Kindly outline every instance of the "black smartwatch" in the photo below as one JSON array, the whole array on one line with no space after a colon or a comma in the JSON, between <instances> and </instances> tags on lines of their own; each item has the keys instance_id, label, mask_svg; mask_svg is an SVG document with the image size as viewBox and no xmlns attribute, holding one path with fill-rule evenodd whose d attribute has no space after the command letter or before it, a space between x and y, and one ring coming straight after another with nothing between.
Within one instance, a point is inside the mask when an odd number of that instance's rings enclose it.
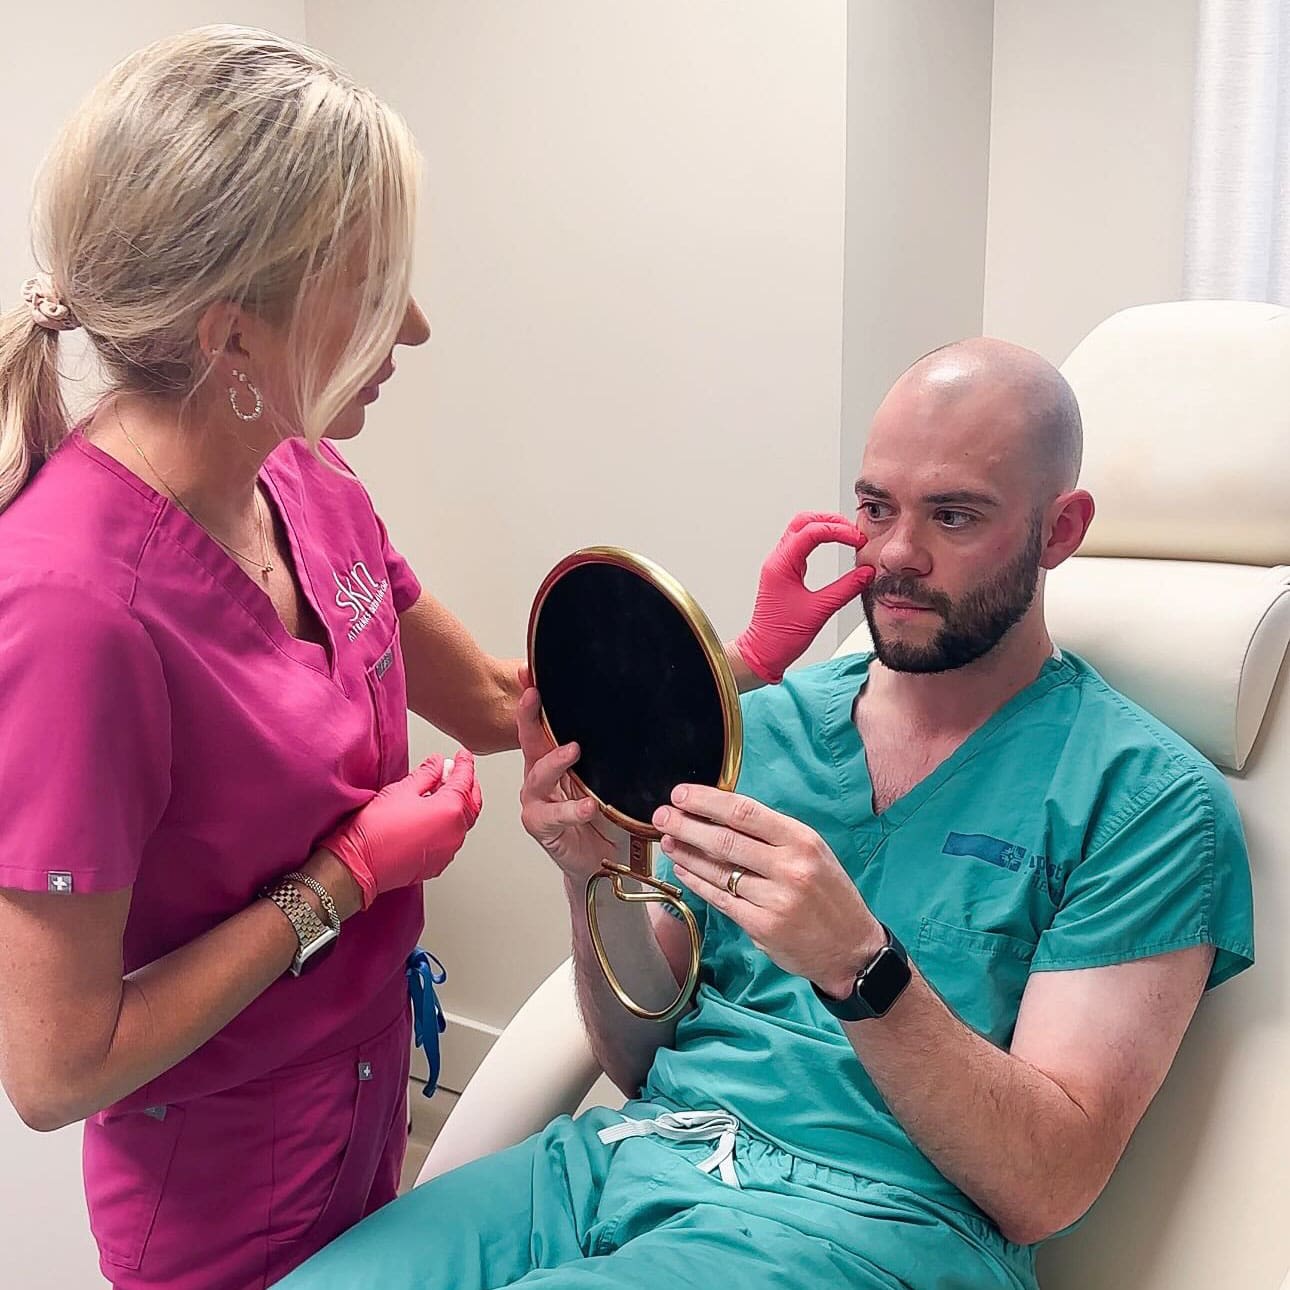
<instances>
[{"instance_id":1,"label":"black smartwatch","mask_svg":"<svg viewBox=\"0 0 1290 1290\"><path fill-rule=\"evenodd\" d=\"M880 924L887 941L869 963L857 973L851 992L840 1000L824 992L812 981L812 987L817 997L830 1013L841 1020L850 1022L882 1017L887 1013L909 984L911 976L907 953L892 931L884 924Z\"/></svg>"}]
</instances>

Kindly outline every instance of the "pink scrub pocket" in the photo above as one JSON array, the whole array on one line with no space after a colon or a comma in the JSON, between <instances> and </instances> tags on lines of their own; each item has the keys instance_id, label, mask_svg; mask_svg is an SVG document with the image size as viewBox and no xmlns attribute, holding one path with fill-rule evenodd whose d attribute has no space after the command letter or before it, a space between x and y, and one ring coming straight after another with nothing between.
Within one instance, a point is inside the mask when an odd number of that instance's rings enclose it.
<instances>
[{"instance_id":1,"label":"pink scrub pocket","mask_svg":"<svg viewBox=\"0 0 1290 1290\"><path fill-rule=\"evenodd\" d=\"M184 1104L125 1114L102 1113L86 1123L84 1155L86 1192L104 1275L121 1290L263 1290L396 1194L407 1143L410 1019L406 1008L373 1037L320 1060L280 1069L260 1079Z\"/></svg>"},{"instance_id":2,"label":"pink scrub pocket","mask_svg":"<svg viewBox=\"0 0 1290 1290\"><path fill-rule=\"evenodd\" d=\"M381 1176L391 1134L406 1138L408 1051L406 1020L400 1017L394 1045L389 1031L337 1058L285 1070L271 1077L274 1133L272 1148L273 1191L267 1229L270 1246L319 1249L364 1216L374 1185L379 1183L383 1201L392 1198L391 1185L397 1190L397 1169L392 1178Z\"/></svg>"},{"instance_id":3,"label":"pink scrub pocket","mask_svg":"<svg viewBox=\"0 0 1290 1290\"><path fill-rule=\"evenodd\" d=\"M91 1227L106 1269L138 1270L154 1224L186 1116L183 1106L124 1113L102 1112L87 1122L83 1145L83 1165Z\"/></svg>"}]
</instances>

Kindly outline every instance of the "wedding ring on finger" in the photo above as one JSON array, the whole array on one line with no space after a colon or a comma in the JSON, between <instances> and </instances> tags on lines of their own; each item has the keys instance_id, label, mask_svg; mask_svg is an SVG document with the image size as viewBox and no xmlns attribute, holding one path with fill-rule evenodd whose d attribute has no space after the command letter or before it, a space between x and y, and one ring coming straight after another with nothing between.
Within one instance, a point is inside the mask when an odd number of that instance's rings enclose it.
<instances>
[{"instance_id":1,"label":"wedding ring on finger","mask_svg":"<svg viewBox=\"0 0 1290 1290\"><path fill-rule=\"evenodd\" d=\"M740 868L733 868L726 881L726 888L731 895L738 898L738 884L746 872Z\"/></svg>"}]
</instances>

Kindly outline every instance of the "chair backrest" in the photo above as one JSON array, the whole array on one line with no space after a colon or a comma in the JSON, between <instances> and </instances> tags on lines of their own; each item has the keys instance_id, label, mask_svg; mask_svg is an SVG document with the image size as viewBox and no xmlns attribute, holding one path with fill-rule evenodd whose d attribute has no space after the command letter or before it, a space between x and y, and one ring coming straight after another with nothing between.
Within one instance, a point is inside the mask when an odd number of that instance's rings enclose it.
<instances>
[{"instance_id":1,"label":"chair backrest","mask_svg":"<svg viewBox=\"0 0 1290 1290\"><path fill-rule=\"evenodd\" d=\"M1250 303L1190 302L1130 309L1098 326L1077 348L1063 369L1079 397L1085 424L1084 482L1099 509L1082 554L1049 575L1045 593L1050 628L1057 643L1082 655L1114 685L1193 743L1225 772L1241 812L1255 874L1256 968L1205 998L1172 1071L1105 1193L1081 1229L1040 1253L1043 1290L1273 1290L1290 1265L1290 999L1286 928L1290 928L1290 707L1284 663L1290 626L1290 310ZM867 639L862 628L842 648L861 648Z\"/></svg>"}]
</instances>

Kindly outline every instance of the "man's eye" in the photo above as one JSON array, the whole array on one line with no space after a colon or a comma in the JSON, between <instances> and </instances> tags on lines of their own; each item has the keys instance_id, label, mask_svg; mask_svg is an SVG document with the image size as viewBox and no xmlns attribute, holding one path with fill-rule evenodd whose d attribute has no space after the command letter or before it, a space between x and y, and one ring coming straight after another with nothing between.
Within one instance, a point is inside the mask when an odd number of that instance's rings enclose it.
<instances>
[{"instance_id":1,"label":"man's eye","mask_svg":"<svg viewBox=\"0 0 1290 1290\"><path fill-rule=\"evenodd\" d=\"M862 516L872 521L878 521L887 517L887 509L884 503L876 501L860 501L859 506L859 511Z\"/></svg>"},{"instance_id":2,"label":"man's eye","mask_svg":"<svg viewBox=\"0 0 1290 1290\"><path fill-rule=\"evenodd\" d=\"M936 515L937 521L947 528L954 529L965 528L977 518L969 512L954 510L941 510Z\"/></svg>"}]
</instances>

